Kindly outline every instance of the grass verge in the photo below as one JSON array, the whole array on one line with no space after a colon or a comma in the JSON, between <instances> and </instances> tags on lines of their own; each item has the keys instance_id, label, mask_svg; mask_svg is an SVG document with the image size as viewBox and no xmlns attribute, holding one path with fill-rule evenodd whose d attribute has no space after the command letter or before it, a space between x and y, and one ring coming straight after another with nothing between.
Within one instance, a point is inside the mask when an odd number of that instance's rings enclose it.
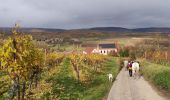
<instances>
[{"instance_id":1,"label":"grass verge","mask_svg":"<svg viewBox=\"0 0 170 100\"><path fill-rule=\"evenodd\" d=\"M86 89L85 94L82 100L102 100L105 95L106 97L106 95L109 91L112 84L112 83L108 81L108 77L107 75L108 73L112 73L113 74L113 78L115 79L118 73L120 68L119 69L119 65L116 61L116 59L112 58L110 59L112 60L107 61L104 65L105 67L106 65L105 70L104 72L106 72L102 74L97 76L93 83L91 83L91 87L87 88L87 91Z\"/></svg>"},{"instance_id":2,"label":"grass verge","mask_svg":"<svg viewBox=\"0 0 170 100\"><path fill-rule=\"evenodd\" d=\"M170 92L170 67L167 67L162 65L151 63L146 61L142 61L141 63L142 69L141 71L145 78L150 81L155 85L162 88L162 89L166 90Z\"/></svg>"}]
</instances>

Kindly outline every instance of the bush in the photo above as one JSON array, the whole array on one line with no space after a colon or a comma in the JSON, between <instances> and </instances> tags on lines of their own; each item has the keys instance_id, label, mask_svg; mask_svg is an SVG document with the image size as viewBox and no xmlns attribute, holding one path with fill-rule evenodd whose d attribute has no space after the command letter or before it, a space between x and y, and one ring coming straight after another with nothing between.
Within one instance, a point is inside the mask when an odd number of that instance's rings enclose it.
<instances>
[{"instance_id":1,"label":"bush","mask_svg":"<svg viewBox=\"0 0 170 100\"><path fill-rule=\"evenodd\" d=\"M129 57L129 49L127 48L123 49L122 48L119 52L120 57Z\"/></svg>"},{"instance_id":2,"label":"bush","mask_svg":"<svg viewBox=\"0 0 170 100\"><path fill-rule=\"evenodd\" d=\"M153 79L156 84L163 87L164 88L170 91L170 70L164 70L162 71L161 71L154 76Z\"/></svg>"},{"instance_id":3,"label":"bush","mask_svg":"<svg viewBox=\"0 0 170 100\"><path fill-rule=\"evenodd\" d=\"M157 64L151 63L144 61L142 63L142 70L141 70L145 77L146 78L156 85L157 86L161 87L166 90L170 91L170 68L168 67Z\"/></svg>"}]
</instances>

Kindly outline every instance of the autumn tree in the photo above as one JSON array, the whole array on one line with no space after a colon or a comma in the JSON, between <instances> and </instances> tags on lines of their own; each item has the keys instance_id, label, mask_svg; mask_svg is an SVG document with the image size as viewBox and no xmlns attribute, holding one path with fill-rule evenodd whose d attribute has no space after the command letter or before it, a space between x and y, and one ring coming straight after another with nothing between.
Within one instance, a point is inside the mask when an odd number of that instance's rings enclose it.
<instances>
[{"instance_id":1,"label":"autumn tree","mask_svg":"<svg viewBox=\"0 0 170 100\"><path fill-rule=\"evenodd\" d=\"M37 76L41 71L44 65L44 54L42 49L39 49L34 46L32 36L28 35L25 35L18 33L17 29L13 29L15 30L12 30L12 36L7 39L4 44L0 50L0 52L1 70L6 72L10 78L11 80L11 84L10 95L9 99L12 100L15 98L15 97L17 93L17 100L24 100L25 94L26 94L26 90L28 87L28 83L31 87L32 81L33 79L37 77Z\"/></svg>"}]
</instances>

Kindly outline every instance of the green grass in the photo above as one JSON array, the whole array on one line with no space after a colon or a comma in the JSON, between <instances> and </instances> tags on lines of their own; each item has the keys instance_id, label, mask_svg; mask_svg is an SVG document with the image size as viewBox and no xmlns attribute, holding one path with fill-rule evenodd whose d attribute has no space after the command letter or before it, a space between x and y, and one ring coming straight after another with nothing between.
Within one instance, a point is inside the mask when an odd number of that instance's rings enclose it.
<instances>
[{"instance_id":1,"label":"green grass","mask_svg":"<svg viewBox=\"0 0 170 100\"><path fill-rule=\"evenodd\" d=\"M170 91L170 67L167 67L162 65L151 63L146 61L142 61L142 72L146 79L150 80L151 82L157 86L169 91Z\"/></svg>"},{"instance_id":2,"label":"green grass","mask_svg":"<svg viewBox=\"0 0 170 100\"><path fill-rule=\"evenodd\" d=\"M94 79L89 83L78 82L73 76L73 75L71 72L71 67L69 59L65 58L63 62L59 69L60 69L60 72L46 79L46 81L52 83L52 92L51 94L47 93L43 96L49 97L49 100L51 99L50 95L56 96L57 100L102 100L104 96L108 93L110 88L112 84L108 81L108 77L107 74L112 72L115 79L119 71L118 63L117 65L115 58L112 58L104 63L103 66L105 66L102 73L94 74L96 75Z\"/></svg>"},{"instance_id":3,"label":"green grass","mask_svg":"<svg viewBox=\"0 0 170 100\"><path fill-rule=\"evenodd\" d=\"M69 51L76 50L81 51L83 49L81 47L77 47L77 45L63 44L65 45L59 45L61 46L55 45L51 46L52 49L62 52L65 51Z\"/></svg>"},{"instance_id":4,"label":"green grass","mask_svg":"<svg viewBox=\"0 0 170 100\"><path fill-rule=\"evenodd\" d=\"M104 66L106 66L105 71L106 72L102 74L97 76L96 79L95 81L94 79L94 83L92 83L90 88L89 88L85 91L85 95L82 100L102 100L102 99L109 91L109 90L111 86L113 84L108 81L108 77L107 75L108 73L112 73L114 78L115 79L119 71L119 68L118 64L114 61L116 60L112 58L112 59L105 63Z\"/></svg>"},{"instance_id":5,"label":"green grass","mask_svg":"<svg viewBox=\"0 0 170 100\"><path fill-rule=\"evenodd\" d=\"M59 71L61 72L57 73L51 77L49 77L46 81L50 82L51 84L52 82L52 94L49 95L53 95L57 96L56 98L60 100L76 100L78 98L83 97L81 96L82 94L80 93L84 91L84 87L82 83L78 82L77 80L72 77L72 73L69 72L71 72L70 63L69 59L67 58L65 58L63 63L62 64L59 69L61 70Z\"/></svg>"}]
</instances>

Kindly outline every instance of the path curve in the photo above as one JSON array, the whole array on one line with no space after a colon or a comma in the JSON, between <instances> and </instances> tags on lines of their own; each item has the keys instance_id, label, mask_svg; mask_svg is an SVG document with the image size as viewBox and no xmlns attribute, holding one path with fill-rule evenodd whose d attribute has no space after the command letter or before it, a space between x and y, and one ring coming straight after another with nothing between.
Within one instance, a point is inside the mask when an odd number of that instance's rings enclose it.
<instances>
[{"instance_id":1,"label":"path curve","mask_svg":"<svg viewBox=\"0 0 170 100\"><path fill-rule=\"evenodd\" d=\"M108 98L107 100L169 100L159 95L151 86L147 81L145 81L143 77L138 78L140 79L135 79L131 77L129 77L128 72L129 71L125 71L125 68L123 68L118 75L109 93Z\"/></svg>"}]
</instances>

